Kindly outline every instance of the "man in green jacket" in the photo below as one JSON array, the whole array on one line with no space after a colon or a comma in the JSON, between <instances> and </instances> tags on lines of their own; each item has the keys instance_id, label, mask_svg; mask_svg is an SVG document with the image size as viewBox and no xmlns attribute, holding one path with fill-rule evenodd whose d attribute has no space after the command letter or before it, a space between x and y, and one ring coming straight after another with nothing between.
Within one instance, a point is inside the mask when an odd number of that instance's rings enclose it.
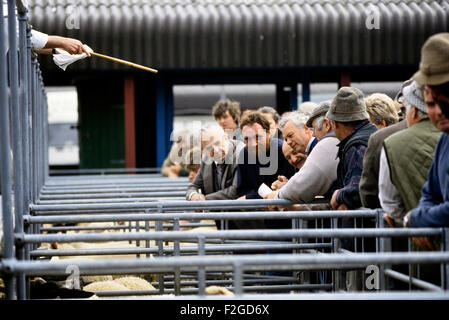
<instances>
[{"instance_id":1,"label":"man in green jacket","mask_svg":"<svg viewBox=\"0 0 449 320\"><path fill-rule=\"evenodd\" d=\"M436 145L442 133L432 125L427 114L426 104L430 106L435 103L429 93L423 99L424 88L414 81L403 89L406 109L406 120L409 128L398 132L387 138L384 142L381 153L379 175L379 197L382 208L386 213L389 224L402 226L405 214L417 206L421 195L421 190L427 178L428 171L433 159Z\"/></svg>"}]
</instances>

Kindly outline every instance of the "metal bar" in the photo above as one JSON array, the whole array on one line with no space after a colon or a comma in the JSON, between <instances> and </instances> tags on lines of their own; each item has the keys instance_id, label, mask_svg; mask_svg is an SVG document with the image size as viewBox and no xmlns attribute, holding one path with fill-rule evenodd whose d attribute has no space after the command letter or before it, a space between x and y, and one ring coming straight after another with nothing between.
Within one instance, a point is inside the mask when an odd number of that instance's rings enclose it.
<instances>
[{"instance_id":1,"label":"metal bar","mask_svg":"<svg viewBox=\"0 0 449 320\"><path fill-rule=\"evenodd\" d=\"M270 285L277 284L286 284L293 283L298 284L298 280L294 278L288 278L286 279L244 279L243 283L247 288L253 285L272 284ZM230 280L206 280L206 285L218 285L223 286L232 285L233 281L232 279ZM183 286L197 286L199 281L187 281L185 280L180 283ZM166 287L172 287L176 284L172 281L166 281L165 283ZM157 282L151 284L157 288Z\"/></svg>"},{"instance_id":2,"label":"metal bar","mask_svg":"<svg viewBox=\"0 0 449 320\"><path fill-rule=\"evenodd\" d=\"M49 198L58 195L65 195L69 200L71 195L86 196L96 193L102 194L106 194L111 193L111 197L115 197L115 193L136 193L134 194L142 193L146 193L150 194L154 193L158 194L164 191L168 192L179 191L183 191L185 196L187 186L156 186L136 188L136 187L125 188L121 187L108 187L110 188L92 189L87 191L85 190L52 190L50 191L46 190L42 190L41 194L45 195Z\"/></svg>"},{"instance_id":3,"label":"metal bar","mask_svg":"<svg viewBox=\"0 0 449 320\"><path fill-rule=\"evenodd\" d=\"M329 285L313 284L308 285L274 285L241 287L248 292L256 291L257 292L261 292L278 291L283 292L291 290L325 290L329 288ZM126 291L98 291L94 293L100 297L107 297L130 296L151 295L155 295L159 292L156 290L130 290ZM205 295L199 294L199 290L195 288L185 288L181 290L181 294L197 294L204 297ZM167 294L174 293L174 289L168 289L166 292ZM228 290L233 291L234 287L226 287Z\"/></svg>"},{"instance_id":4,"label":"metal bar","mask_svg":"<svg viewBox=\"0 0 449 320\"><path fill-rule=\"evenodd\" d=\"M164 294L164 279L162 275L158 275L159 291L160 294ZM158 242L157 240L158 251L158 255L159 257L163 257L164 253L163 241L159 240ZM161 221L157 221L156 224L156 231L162 233L163 233L162 223Z\"/></svg>"},{"instance_id":5,"label":"metal bar","mask_svg":"<svg viewBox=\"0 0 449 320\"><path fill-rule=\"evenodd\" d=\"M30 252L32 257L66 256L95 255L110 255L115 254L119 255L128 254L157 254L160 250L157 248L125 248L103 249L69 249L65 250L61 249L55 250L50 250L40 249ZM313 244L295 244L279 245L275 244L259 245L250 245L246 244L242 245L230 245L222 244L205 246L205 252L235 252L256 251L297 249L313 249L330 247L330 244L323 243ZM182 246L180 249L176 250L176 246L164 246L163 254L173 253L175 257L180 255L180 253L198 253L198 246ZM175 243L180 241L178 239Z\"/></svg>"},{"instance_id":6,"label":"metal bar","mask_svg":"<svg viewBox=\"0 0 449 320\"><path fill-rule=\"evenodd\" d=\"M261 207L265 207L269 205L285 205L287 206L293 204L287 200L250 200L221 200L199 201L168 201L160 204L156 204L151 202L147 203L133 203L107 204L101 204L97 205L93 204L77 205L37 205L31 204L30 209L35 212L44 210L49 211L85 210L94 209L137 209L156 208L162 204L165 210L175 208L185 209L189 208L200 209L204 208L209 210L216 209L223 209L235 207L239 208L247 208L260 206Z\"/></svg>"},{"instance_id":7,"label":"metal bar","mask_svg":"<svg viewBox=\"0 0 449 320\"><path fill-rule=\"evenodd\" d=\"M431 283L412 277L408 276L410 275L405 275L399 272L389 269L384 270L385 275L386 275L390 277L415 286L422 289L433 291L441 291L443 290L439 287Z\"/></svg>"},{"instance_id":8,"label":"metal bar","mask_svg":"<svg viewBox=\"0 0 449 320\"><path fill-rule=\"evenodd\" d=\"M112 168L108 169L57 169L51 170L49 171L50 175L59 175L78 174L97 173L101 172L106 173L128 173L132 172L136 173L143 172L159 172L161 168Z\"/></svg>"},{"instance_id":9,"label":"metal bar","mask_svg":"<svg viewBox=\"0 0 449 320\"><path fill-rule=\"evenodd\" d=\"M394 300L449 300L449 293L445 292L421 292L417 291L412 293L408 292L394 292L384 293L370 292L364 293L360 292L354 293L307 293L285 294L262 294L264 295L246 294L240 295L237 299L244 300L280 300L284 301L291 300L319 300L328 301L339 300L352 300L350 301L361 300L385 301ZM236 299L236 296L209 296L201 297L197 295L184 295L179 297L173 296L162 296L164 297L153 296L148 299L155 300L195 300L199 301L216 300L222 300L227 301Z\"/></svg>"},{"instance_id":10,"label":"metal bar","mask_svg":"<svg viewBox=\"0 0 449 320\"><path fill-rule=\"evenodd\" d=\"M3 259L12 259L14 255L14 238L12 234L14 226L14 214L12 209L11 184L12 178L11 174L10 143L10 125L9 121L10 117L8 95L7 65L6 58L6 49L5 44L6 42L4 28L4 18L1 18L0 25L0 149L1 171L2 210L3 226ZM15 299L14 284L14 277L10 276L4 278L6 290L5 294L7 299ZM8 22L15 19L15 14L13 9L13 14L8 16ZM4 14L2 5L0 9L0 17ZM12 36L15 37L15 29ZM8 32L9 38L12 35Z\"/></svg>"},{"instance_id":11,"label":"metal bar","mask_svg":"<svg viewBox=\"0 0 449 320\"><path fill-rule=\"evenodd\" d=\"M205 295L205 287L206 273L204 268L199 266L198 271L198 290L200 295ZM205 256L206 252L205 247L205 237L203 236L198 236L198 256Z\"/></svg>"},{"instance_id":12,"label":"metal bar","mask_svg":"<svg viewBox=\"0 0 449 320\"><path fill-rule=\"evenodd\" d=\"M238 261L234 261L233 265L234 275L234 291L235 295L239 296L243 294L243 276L242 263Z\"/></svg>"},{"instance_id":13,"label":"metal bar","mask_svg":"<svg viewBox=\"0 0 449 320\"><path fill-rule=\"evenodd\" d=\"M445 290L449 290L449 263L444 263L443 265L442 263L442 268L441 272L444 277L442 284L443 285ZM444 228L443 231L443 236L441 239L441 246L443 251L448 252L449 250L449 228Z\"/></svg>"},{"instance_id":14,"label":"metal bar","mask_svg":"<svg viewBox=\"0 0 449 320\"><path fill-rule=\"evenodd\" d=\"M106 269L109 273L113 270L118 271L122 269L131 270L153 272L153 268L163 268L162 273L171 270L175 267L185 268L198 267L230 266L234 268L237 263L247 269L263 267L264 270L298 268L305 266L312 266L317 269L348 268L360 267L372 264L393 264L416 263L430 264L435 263L449 263L449 253L433 252L406 253L401 252L379 254L363 253L348 255L325 254L315 255L299 255L277 254L275 258L265 255L212 256L196 257L159 257L152 259L137 259L82 261L76 261L81 274L85 274L90 271L96 274L104 274ZM9 274L25 273L29 275L45 275L49 274L58 275L65 274L66 267L73 263L73 261L62 261L57 263L28 261L2 260L2 269Z\"/></svg>"},{"instance_id":15,"label":"metal bar","mask_svg":"<svg viewBox=\"0 0 449 320\"><path fill-rule=\"evenodd\" d=\"M175 295L179 295L181 294L180 287L180 277L181 273L179 268L175 268L174 279L175 289ZM173 252L175 257L180 255L181 250L179 241L175 241L174 244L174 252ZM180 223L179 219L174 219L173 224L173 231L179 231Z\"/></svg>"},{"instance_id":16,"label":"metal bar","mask_svg":"<svg viewBox=\"0 0 449 320\"><path fill-rule=\"evenodd\" d=\"M287 229L269 230L226 230L198 232L194 233L187 231L175 231L147 233L119 233L97 234L51 234L29 235L16 235L16 240L20 242L29 243L52 242L77 242L84 241L88 242L107 241L146 240L156 240L160 241L167 240L178 240L196 239L200 234L207 239L284 239L296 237L308 238L323 237L327 238L368 237L413 237L437 235L442 234L440 229L427 228L389 229L366 229L344 229L330 230L326 229L310 230L291 230Z\"/></svg>"},{"instance_id":17,"label":"metal bar","mask_svg":"<svg viewBox=\"0 0 449 320\"><path fill-rule=\"evenodd\" d=\"M41 228L41 231L53 231L51 232L60 231L73 231L106 230L122 230L126 228L127 227L121 226L107 226L103 227L99 226L63 226L59 227L45 227ZM215 227L215 223L186 223L181 225L184 227ZM171 223L165 223L164 225L163 223L163 228L171 228L175 225ZM151 226L152 229L154 229L154 226Z\"/></svg>"},{"instance_id":18,"label":"metal bar","mask_svg":"<svg viewBox=\"0 0 449 320\"><path fill-rule=\"evenodd\" d=\"M20 175L16 181L20 181L20 197L16 193L16 233L29 232L29 229L24 229L23 220L24 209L28 207L29 201L29 184L23 182L28 181L28 125L27 121L28 117L28 92L27 59L28 55L27 40L27 9L21 10L18 8L19 40L19 55L20 61L19 65L20 85L19 92L20 104L20 111L18 116L21 145L20 148ZM25 275L19 275L17 284L18 288L18 299L26 299L27 295L27 285ZM16 257L20 260L24 260L28 258L28 251L26 246L16 245ZM18 197L19 199L20 205L17 204ZM18 7L20 1L18 1Z\"/></svg>"},{"instance_id":19,"label":"metal bar","mask_svg":"<svg viewBox=\"0 0 449 320\"><path fill-rule=\"evenodd\" d=\"M157 214L158 213L147 214L143 214L93 215L78 215L74 216L70 215L60 216L23 216L27 223L63 223L98 222L121 221L131 220L148 221L179 219L180 220L205 219L217 220L226 219L238 220L269 219L291 219L307 217L317 217L336 218L351 217L357 215L362 215L371 216L371 213L336 211L325 211L319 212L305 211L292 212L265 211L263 212L209 212L205 213L197 212L171 213Z\"/></svg>"}]
</instances>

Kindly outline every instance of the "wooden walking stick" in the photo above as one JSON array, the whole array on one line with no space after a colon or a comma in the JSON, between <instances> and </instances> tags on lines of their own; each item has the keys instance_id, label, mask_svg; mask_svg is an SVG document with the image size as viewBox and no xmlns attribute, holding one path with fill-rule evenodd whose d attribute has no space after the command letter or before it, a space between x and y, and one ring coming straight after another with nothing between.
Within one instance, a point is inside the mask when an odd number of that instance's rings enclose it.
<instances>
[{"instance_id":1,"label":"wooden walking stick","mask_svg":"<svg viewBox=\"0 0 449 320\"><path fill-rule=\"evenodd\" d=\"M106 59L119 63L133 67L137 68L154 73L156 73L159 71L155 69L154 69L144 66L137 64L124 60L112 57L94 52L90 52L91 55Z\"/></svg>"}]
</instances>

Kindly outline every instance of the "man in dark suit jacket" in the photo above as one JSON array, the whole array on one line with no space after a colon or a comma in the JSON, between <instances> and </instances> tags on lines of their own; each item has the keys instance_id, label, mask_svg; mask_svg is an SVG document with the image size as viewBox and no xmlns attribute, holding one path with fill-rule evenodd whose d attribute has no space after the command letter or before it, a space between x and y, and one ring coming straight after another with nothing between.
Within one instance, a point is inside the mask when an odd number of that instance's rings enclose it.
<instances>
[{"instance_id":1,"label":"man in dark suit jacket","mask_svg":"<svg viewBox=\"0 0 449 320\"><path fill-rule=\"evenodd\" d=\"M227 137L222 129L218 125L213 125L202 130L201 135L201 139L202 157L199 171L193 181L188 188L186 194L186 199L191 201L212 200L229 200L237 198L237 171L238 161L237 157L244 145L241 141L231 140Z\"/></svg>"}]
</instances>

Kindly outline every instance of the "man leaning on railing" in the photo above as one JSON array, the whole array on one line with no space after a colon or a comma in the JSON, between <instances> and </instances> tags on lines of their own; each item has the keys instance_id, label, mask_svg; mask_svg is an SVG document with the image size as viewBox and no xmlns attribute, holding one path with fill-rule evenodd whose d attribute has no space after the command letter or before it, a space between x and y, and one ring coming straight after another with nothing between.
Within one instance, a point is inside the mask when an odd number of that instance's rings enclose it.
<instances>
[{"instance_id":1,"label":"man leaning on railing","mask_svg":"<svg viewBox=\"0 0 449 320\"><path fill-rule=\"evenodd\" d=\"M432 124L443 133L437 145L434 158L429 171L427 180L421 192L421 197L418 207L408 212L404 219L404 226L409 227L449 227L449 176L447 170L449 163L449 120L448 116L449 110L449 67L447 57L449 54L449 33L440 33L429 38L422 47L420 67L419 71L414 75L414 79L420 84L426 86L426 89L430 91L436 103L435 107L427 111ZM426 248L429 244L429 239L425 238L417 241Z\"/></svg>"}]
</instances>

